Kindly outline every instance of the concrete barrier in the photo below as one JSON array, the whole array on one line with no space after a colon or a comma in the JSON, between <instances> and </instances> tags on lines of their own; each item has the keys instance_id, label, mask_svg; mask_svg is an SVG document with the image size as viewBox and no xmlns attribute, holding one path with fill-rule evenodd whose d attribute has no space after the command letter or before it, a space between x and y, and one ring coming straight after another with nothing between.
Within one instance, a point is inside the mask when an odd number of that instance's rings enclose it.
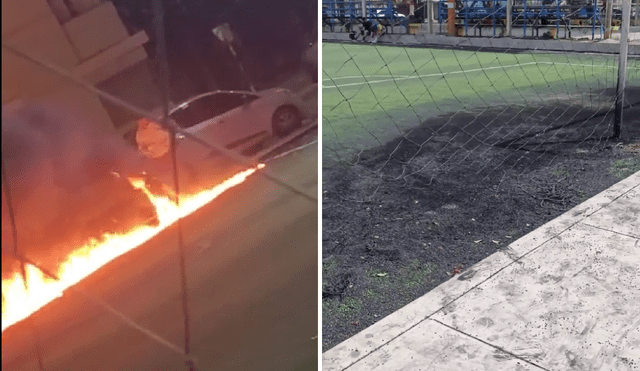
<instances>
[{"instance_id":1,"label":"concrete barrier","mask_svg":"<svg viewBox=\"0 0 640 371\"><path fill-rule=\"evenodd\" d=\"M460 48L474 49L491 51L496 50L549 52L579 52L617 54L620 48L619 43L605 42L559 40L525 39L503 37L499 38L481 37L453 37L442 35L419 34L415 35L405 34L387 34L379 37L378 44L386 45L409 46L437 47ZM352 42L347 33L323 33L323 42ZM635 56L640 57L640 43L631 43L629 47L629 56Z\"/></svg>"}]
</instances>

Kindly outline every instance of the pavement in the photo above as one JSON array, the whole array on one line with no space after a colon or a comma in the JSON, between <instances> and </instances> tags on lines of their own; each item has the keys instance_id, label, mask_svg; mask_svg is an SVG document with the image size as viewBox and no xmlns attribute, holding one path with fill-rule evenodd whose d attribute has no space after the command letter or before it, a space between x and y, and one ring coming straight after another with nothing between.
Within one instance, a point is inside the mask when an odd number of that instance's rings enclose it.
<instances>
[{"instance_id":1,"label":"pavement","mask_svg":"<svg viewBox=\"0 0 640 371\"><path fill-rule=\"evenodd\" d=\"M317 289L318 285L317 252L317 205L256 174L183 220L191 329L191 356L195 357L198 370L307 370L317 367L318 355ZM78 293L79 290L106 303L135 322L181 349L184 343L184 332L176 228L169 228L146 243L114 260L29 317L37 331L45 370L141 370L186 370L185 357L129 325L119 317ZM317 144L266 163L272 173L309 194L317 195ZM38 370L35 353L36 343L28 321L22 321L2 332L2 370Z\"/></svg>"},{"instance_id":2,"label":"pavement","mask_svg":"<svg viewBox=\"0 0 640 371\"><path fill-rule=\"evenodd\" d=\"M375 324L324 353L322 357L323 370L369 371L374 370L466 370L608 370L623 371L640 370L640 171L516 241Z\"/></svg>"}]
</instances>

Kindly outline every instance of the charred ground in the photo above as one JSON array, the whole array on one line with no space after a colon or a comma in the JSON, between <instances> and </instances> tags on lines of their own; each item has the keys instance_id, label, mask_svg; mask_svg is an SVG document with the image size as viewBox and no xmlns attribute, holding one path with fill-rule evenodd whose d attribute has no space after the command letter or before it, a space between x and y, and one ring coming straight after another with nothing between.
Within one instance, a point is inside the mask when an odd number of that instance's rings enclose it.
<instances>
[{"instance_id":1,"label":"charred ground","mask_svg":"<svg viewBox=\"0 0 640 371\"><path fill-rule=\"evenodd\" d=\"M351 164L325 161L323 171L323 350L327 350L434 288L443 282L538 227L640 169L640 108L626 109L625 141L610 139L612 111L585 110L573 105L539 107L497 107L480 111L432 118L404 136L379 147L364 152Z\"/></svg>"}]
</instances>

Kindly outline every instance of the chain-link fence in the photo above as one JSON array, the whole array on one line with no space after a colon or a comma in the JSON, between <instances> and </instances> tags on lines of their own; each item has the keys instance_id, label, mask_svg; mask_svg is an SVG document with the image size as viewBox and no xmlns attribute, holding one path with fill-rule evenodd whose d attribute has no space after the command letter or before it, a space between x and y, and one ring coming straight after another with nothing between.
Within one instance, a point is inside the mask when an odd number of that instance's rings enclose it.
<instances>
[{"instance_id":1,"label":"chain-link fence","mask_svg":"<svg viewBox=\"0 0 640 371\"><path fill-rule=\"evenodd\" d=\"M3 204L2 221L2 370L290 369L317 365L317 157L316 150L317 100L314 70L318 63L309 44L316 34L316 4L295 2L286 16L268 7L196 2L106 2L29 0L27 5L3 0L2 73L3 78L2 165ZM252 26L266 22L277 18L280 26L271 28L272 50L264 52L268 46ZM257 76L261 68L274 72L267 77Z\"/></svg>"},{"instance_id":2,"label":"chain-link fence","mask_svg":"<svg viewBox=\"0 0 640 371\"><path fill-rule=\"evenodd\" d=\"M613 40L603 43L562 40L453 37L430 35L389 35L355 40L339 33L326 33L323 48L323 347L327 349L364 328L514 240L640 168L638 140L640 125L640 49L636 42L628 43L628 58L620 57L621 43Z\"/></svg>"}]
</instances>

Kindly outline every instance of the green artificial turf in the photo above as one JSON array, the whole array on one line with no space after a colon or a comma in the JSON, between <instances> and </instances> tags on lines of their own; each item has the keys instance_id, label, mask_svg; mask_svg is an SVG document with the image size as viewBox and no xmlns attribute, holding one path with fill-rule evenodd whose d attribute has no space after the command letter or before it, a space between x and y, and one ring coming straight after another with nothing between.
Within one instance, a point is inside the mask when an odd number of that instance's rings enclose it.
<instances>
[{"instance_id":1,"label":"green artificial turf","mask_svg":"<svg viewBox=\"0 0 640 371\"><path fill-rule=\"evenodd\" d=\"M613 101L610 91L616 87L618 57L613 56L585 54L535 53L506 53L423 48L411 48L362 44L343 44L324 43L322 49L323 86L322 91L323 140L326 151L325 159L346 159L361 150L385 143L430 117L470 112L498 106L527 107L570 103L595 108L611 105ZM637 82L639 65L637 61L630 61L628 78Z\"/></svg>"}]
</instances>

